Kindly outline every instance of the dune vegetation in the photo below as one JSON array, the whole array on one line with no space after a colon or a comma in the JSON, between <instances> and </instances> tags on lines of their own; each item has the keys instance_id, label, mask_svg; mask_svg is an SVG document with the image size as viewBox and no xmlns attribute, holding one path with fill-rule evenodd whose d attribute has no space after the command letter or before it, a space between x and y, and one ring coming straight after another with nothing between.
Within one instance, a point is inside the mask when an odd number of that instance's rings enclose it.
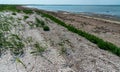
<instances>
[{"instance_id":1,"label":"dune vegetation","mask_svg":"<svg viewBox=\"0 0 120 72\"><path fill-rule=\"evenodd\" d=\"M42 14L42 16L43 16L50 19L60 25L65 27L66 28L70 31L79 35L86 38L86 39L95 44L101 49L106 50L112 52L112 53L117 55L120 56L120 48L113 44L109 42L105 41L104 40L97 37L84 31L78 29L71 25L68 25L63 22L55 17L51 15L38 10L35 11L28 9L27 8L22 10L18 9L17 10L17 6L6 6L2 5L4 6L0 6L0 11L8 10L16 12L23 12L27 14L33 14L31 13L36 12L38 14ZM0 34L0 40L1 40L0 44L1 50L5 48L10 48L10 49L14 54L23 53L23 49L21 49L25 46L24 45L22 41L22 38L17 35L12 34L10 38L12 38L12 40L13 41L8 41L6 37L5 39L3 35L7 33L7 31L9 31L11 27L11 24L10 23L6 25L7 24L3 24L2 20L0 26L1 27L0 30L1 31ZM48 26L46 26L44 22L39 20L40 19L36 18L36 23L37 21L36 25L35 23L36 27L42 27L44 31L48 31L50 30ZM24 16L24 19L27 19L28 17L29 16ZM16 15L16 13L13 13L13 15ZM13 49L10 47L14 47L14 49ZM9 37L8 39L10 40ZM7 20L6 18L5 20ZM5 42L2 42L3 41ZM12 42L12 45L11 43Z\"/></svg>"},{"instance_id":2,"label":"dune vegetation","mask_svg":"<svg viewBox=\"0 0 120 72\"><path fill-rule=\"evenodd\" d=\"M23 33L25 30L25 24L23 24L22 25L21 20L25 20L29 18L29 15L27 14L30 14L34 12L31 10L23 10L23 11L16 8L16 6L2 5L4 6L0 6L0 12L1 10L0 19L0 55L4 54L5 52L9 50L11 54L11 55L16 56L20 56L24 54L24 49L26 45L31 44L32 41L33 43L32 39L28 38L30 37L25 38L24 35L24 33ZM30 24L28 25L32 28L38 28L39 26L43 28L44 31L48 31L49 29L50 28L43 25L45 25L44 21L40 21L37 17L36 19L36 24L32 25L34 24L30 25ZM34 51L37 52L38 54L38 52L41 52L40 53L45 51L45 49L42 49L38 42L37 43L35 42L36 43L32 44L35 49L39 51ZM17 16L17 12L20 11L27 15L25 15L24 14L23 19L15 18L17 19L13 18L16 14ZM10 11L13 16L5 16L4 13L1 12L5 12L3 11Z\"/></svg>"}]
</instances>

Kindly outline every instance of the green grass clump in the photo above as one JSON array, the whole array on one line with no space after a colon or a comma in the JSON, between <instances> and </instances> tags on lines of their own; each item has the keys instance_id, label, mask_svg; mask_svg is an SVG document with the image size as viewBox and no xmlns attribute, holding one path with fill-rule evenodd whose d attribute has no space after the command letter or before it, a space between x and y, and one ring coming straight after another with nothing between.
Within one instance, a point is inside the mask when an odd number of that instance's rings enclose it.
<instances>
[{"instance_id":1,"label":"green grass clump","mask_svg":"<svg viewBox=\"0 0 120 72\"><path fill-rule=\"evenodd\" d=\"M0 11L9 11L7 10L11 11L18 12L21 10L17 9L17 6L19 5L0 5Z\"/></svg>"},{"instance_id":2,"label":"green grass clump","mask_svg":"<svg viewBox=\"0 0 120 72\"><path fill-rule=\"evenodd\" d=\"M0 30L3 31L9 31L11 28L10 24L8 23L0 23Z\"/></svg>"},{"instance_id":3,"label":"green grass clump","mask_svg":"<svg viewBox=\"0 0 120 72\"><path fill-rule=\"evenodd\" d=\"M17 62L23 65L25 69L26 68L27 68L25 64L18 58L16 58L16 62Z\"/></svg>"},{"instance_id":4,"label":"green grass clump","mask_svg":"<svg viewBox=\"0 0 120 72\"><path fill-rule=\"evenodd\" d=\"M13 11L12 15L16 15L15 11L14 13Z\"/></svg>"},{"instance_id":5,"label":"green grass clump","mask_svg":"<svg viewBox=\"0 0 120 72\"><path fill-rule=\"evenodd\" d=\"M24 44L21 38L17 35L13 34L10 36L8 37L10 38L5 37L3 32L3 34L0 33L0 41L1 39L0 44L0 48L2 52L3 50L7 49L5 50L10 49L11 53L12 54L16 56L18 56L19 54L19 56L23 54L24 52L23 47L24 49Z\"/></svg>"},{"instance_id":6,"label":"green grass clump","mask_svg":"<svg viewBox=\"0 0 120 72\"><path fill-rule=\"evenodd\" d=\"M120 48L113 44L109 42L103 40L95 36L84 31L78 29L71 25L68 25L63 22L55 17L49 14L45 13L39 11L43 16L48 18L60 25L64 26L66 28L70 31L84 37L93 43L94 43L100 48L111 52L119 56L120 56Z\"/></svg>"},{"instance_id":7,"label":"green grass clump","mask_svg":"<svg viewBox=\"0 0 120 72\"><path fill-rule=\"evenodd\" d=\"M22 11L26 14L33 14L33 11L29 9L25 9Z\"/></svg>"},{"instance_id":8,"label":"green grass clump","mask_svg":"<svg viewBox=\"0 0 120 72\"><path fill-rule=\"evenodd\" d=\"M47 26L44 26L43 29L45 31L49 31L51 29Z\"/></svg>"},{"instance_id":9,"label":"green grass clump","mask_svg":"<svg viewBox=\"0 0 120 72\"><path fill-rule=\"evenodd\" d=\"M36 27L42 27L41 22L37 17L36 19L36 25L35 23Z\"/></svg>"},{"instance_id":10,"label":"green grass clump","mask_svg":"<svg viewBox=\"0 0 120 72\"><path fill-rule=\"evenodd\" d=\"M63 47L61 49L61 53L59 54L67 54L67 49Z\"/></svg>"},{"instance_id":11,"label":"green grass clump","mask_svg":"<svg viewBox=\"0 0 120 72\"><path fill-rule=\"evenodd\" d=\"M36 27L42 27L44 31L49 31L50 29L46 24L45 26L45 22L41 20L40 21L37 17L36 19Z\"/></svg>"},{"instance_id":12,"label":"green grass clump","mask_svg":"<svg viewBox=\"0 0 120 72\"><path fill-rule=\"evenodd\" d=\"M22 40L22 38L21 38L17 35L15 34L13 34L11 35L9 40L11 41L7 42L10 44L8 45L11 51L11 53L15 55L15 56L20 55L22 55L24 52L23 47L24 49L24 44Z\"/></svg>"},{"instance_id":13,"label":"green grass clump","mask_svg":"<svg viewBox=\"0 0 120 72\"><path fill-rule=\"evenodd\" d=\"M28 16L24 16L24 20L28 19L30 17Z\"/></svg>"},{"instance_id":14,"label":"green grass clump","mask_svg":"<svg viewBox=\"0 0 120 72\"><path fill-rule=\"evenodd\" d=\"M42 54L45 50L46 48L42 46L37 42L34 44L34 51L31 52L31 54L39 55L43 55Z\"/></svg>"},{"instance_id":15,"label":"green grass clump","mask_svg":"<svg viewBox=\"0 0 120 72\"><path fill-rule=\"evenodd\" d=\"M36 19L36 27L43 27L45 25L44 21L40 20L37 18Z\"/></svg>"}]
</instances>

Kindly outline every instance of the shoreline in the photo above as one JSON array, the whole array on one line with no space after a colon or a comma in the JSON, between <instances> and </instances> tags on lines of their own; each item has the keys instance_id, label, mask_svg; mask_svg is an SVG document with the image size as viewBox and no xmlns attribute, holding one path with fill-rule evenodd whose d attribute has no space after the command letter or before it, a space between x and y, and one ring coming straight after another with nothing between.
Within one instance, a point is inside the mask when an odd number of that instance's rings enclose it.
<instances>
[{"instance_id":1,"label":"shoreline","mask_svg":"<svg viewBox=\"0 0 120 72\"><path fill-rule=\"evenodd\" d=\"M108 21L115 23L113 22L117 23L120 23L120 17L118 16L105 14L94 13L86 12L77 12L79 13L75 12L71 12L59 10L57 11L52 11L40 9L37 10L45 11L49 13L53 13L66 14L79 15L87 18L91 18L101 20L107 21L110 22Z\"/></svg>"},{"instance_id":2,"label":"shoreline","mask_svg":"<svg viewBox=\"0 0 120 72\"><path fill-rule=\"evenodd\" d=\"M120 21L120 16L116 15L114 15L103 13L90 12L84 11L86 12L77 12L73 11L59 10L52 10L42 9L35 7L29 6L31 7L28 6L24 6L28 8L33 8L44 11L51 12L64 13L76 14L80 15L78 14L83 15L97 18L109 19L108 20ZM44 6L44 5L43 4L43 6ZM58 4L58 6L59 6L59 5ZM107 11L106 10L106 12L107 12Z\"/></svg>"},{"instance_id":3,"label":"shoreline","mask_svg":"<svg viewBox=\"0 0 120 72\"><path fill-rule=\"evenodd\" d=\"M120 23L119 21L111 20L107 19L109 20L102 18L92 17L84 15L79 14L75 14L67 12L55 12L42 10L42 11L52 15L57 18L61 20L66 23L66 24L71 25L77 28L78 29L82 30L94 35L103 39L106 41L110 42L120 47L120 41L119 43L120 39Z\"/></svg>"},{"instance_id":4,"label":"shoreline","mask_svg":"<svg viewBox=\"0 0 120 72\"><path fill-rule=\"evenodd\" d=\"M55 13L58 14L64 14L68 15L66 14L72 15L76 15L81 16L87 18L98 20L105 22L113 23L118 24L120 24L120 17L111 15L103 14L101 14L89 13L90 14L92 15L88 15L88 14L87 12L75 13L64 11L59 10L61 11L51 11L40 9L38 9L38 10L49 13L54 15ZM36 7L35 9L37 9ZM33 9L34 9L34 8L33 7Z\"/></svg>"}]
</instances>

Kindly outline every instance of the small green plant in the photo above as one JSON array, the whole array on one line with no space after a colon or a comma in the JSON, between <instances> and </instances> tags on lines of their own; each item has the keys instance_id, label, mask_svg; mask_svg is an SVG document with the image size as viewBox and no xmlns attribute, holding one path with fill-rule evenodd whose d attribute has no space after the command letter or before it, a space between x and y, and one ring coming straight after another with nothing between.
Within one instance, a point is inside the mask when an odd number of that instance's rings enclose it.
<instances>
[{"instance_id":1,"label":"small green plant","mask_svg":"<svg viewBox=\"0 0 120 72\"><path fill-rule=\"evenodd\" d=\"M43 27L45 25L44 21L42 21L37 18L36 19L36 27Z\"/></svg>"},{"instance_id":2,"label":"small green plant","mask_svg":"<svg viewBox=\"0 0 120 72\"><path fill-rule=\"evenodd\" d=\"M44 26L45 25L44 21L41 21L41 25Z\"/></svg>"},{"instance_id":3,"label":"small green plant","mask_svg":"<svg viewBox=\"0 0 120 72\"><path fill-rule=\"evenodd\" d=\"M59 43L58 44L60 47L61 45L60 54L67 54L67 50L64 45L65 45L65 40L63 40Z\"/></svg>"},{"instance_id":4,"label":"small green plant","mask_svg":"<svg viewBox=\"0 0 120 72\"><path fill-rule=\"evenodd\" d=\"M35 26L35 27L40 28L38 27L42 27L40 23L36 23Z\"/></svg>"},{"instance_id":5,"label":"small green plant","mask_svg":"<svg viewBox=\"0 0 120 72\"><path fill-rule=\"evenodd\" d=\"M45 31L49 31L51 29L47 26L44 26L43 29Z\"/></svg>"},{"instance_id":6,"label":"small green plant","mask_svg":"<svg viewBox=\"0 0 120 72\"><path fill-rule=\"evenodd\" d=\"M28 19L30 17L28 16L24 16L24 20Z\"/></svg>"},{"instance_id":7,"label":"small green plant","mask_svg":"<svg viewBox=\"0 0 120 72\"><path fill-rule=\"evenodd\" d=\"M8 45L11 51L15 56L20 55L22 55L24 52L23 47L24 49L24 44L22 40L19 36L15 34L11 34L9 41L10 39L10 41L6 43L10 44Z\"/></svg>"},{"instance_id":8,"label":"small green plant","mask_svg":"<svg viewBox=\"0 0 120 72\"><path fill-rule=\"evenodd\" d=\"M37 24L29 23L30 29L34 28L36 25Z\"/></svg>"},{"instance_id":9,"label":"small green plant","mask_svg":"<svg viewBox=\"0 0 120 72\"><path fill-rule=\"evenodd\" d=\"M61 48L61 53L59 54L66 54L67 53L67 49L64 47Z\"/></svg>"},{"instance_id":10,"label":"small green plant","mask_svg":"<svg viewBox=\"0 0 120 72\"><path fill-rule=\"evenodd\" d=\"M31 54L39 55L43 55L42 54L45 50L46 48L42 46L37 42L34 44L34 51L31 52Z\"/></svg>"},{"instance_id":11,"label":"small green plant","mask_svg":"<svg viewBox=\"0 0 120 72\"><path fill-rule=\"evenodd\" d=\"M29 43L33 42L33 40L31 36L29 37L27 37L26 41Z\"/></svg>"},{"instance_id":12,"label":"small green plant","mask_svg":"<svg viewBox=\"0 0 120 72\"><path fill-rule=\"evenodd\" d=\"M33 12L33 11L29 9L25 9L22 11L26 14L32 14Z\"/></svg>"},{"instance_id":13,"label":"small green plant","mask_svg":"<svg viewBox=\"0 0 120 72\"><path fill-rule=\"evenodd\" d=\"M13 11L12 15L16 15L15 11L14 13Z\"/></svg>"},{"instance_id":14,"label":"small green plant","mask_svg":"<svg viewBox=\"0 0 120 72\"><path fill-rule=\"evenodd\" d=\"M27 68L25 64L18 58L16 58L16 62L17 62L23 65L25 69L26 68Z\"/></svg>"},{"instance_id":15,"label":"small green plant","mask_svg":"<svg viewBox=\"0 0 120 72\"><path fill-rule=\"evenodd\" d=\"M40 20L37 18L36 19L36 25L35 23L36 27L42 27L44 31L49 31L50 29L46 24L45 26L45 22Z\"/></svg>"}]
</instances>

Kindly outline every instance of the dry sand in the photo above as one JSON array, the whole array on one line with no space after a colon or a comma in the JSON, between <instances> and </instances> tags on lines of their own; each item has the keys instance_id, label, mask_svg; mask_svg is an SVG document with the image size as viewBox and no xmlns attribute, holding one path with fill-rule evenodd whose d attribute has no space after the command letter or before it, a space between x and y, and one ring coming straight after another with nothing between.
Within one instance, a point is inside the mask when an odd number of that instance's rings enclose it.
<instances>
[{"instance_id":1,"label":"dry sand","mask_svg":"<svg viewBox=\"0 0 120 72\"><path fill-rule=\"evenodd\" d=\"M120 58L117 56L111 53L100 49L94 44L90 42L84 38L68 31L67 29L63 27L58 25L50 20L34 13L34 14L28 16L30 17L26 20L21 20L21 24L23 24L25 25L25 29L23 32L23 36L26 37L32 37L34 41L37 41L41 43L41 45L46 47L47 48L45 52L44 51L43 56L38 56L30 54L31 50L32 52L32 47L30 46L26 46L25 51L25 53L23 57L20 57L20 60L25 64L26 68L20 63L14 61L14 57L10 55L10 53L9 51L4 55L0 58L0 72L120 72ZM31 29L28 25L27 23L32 22L34 25L35 21L35 17L40 18L38 19L44 20L46 24L50 27L50 31L43 31L43 29L41 28L35 28ZM18 12L16 16L11 15L11 12L3 13L6 15L7 13L17 19L17 18L21 18L22 19L25 14L19 13ZM61 52L62 47L66 49L66 52L64 53ZM68 19L68 21L66 20L64 21L69 23L70 20ZM94 27L89 27L90 30L87 30L91 32L90 29ZM84 26L82 30L86 30ZM81 20L82 18L81 16L81 19L76 19L77 20ZM71 19L74 18L74 16L73 15ZM114 32L116 32L117 34L116 28ZM60 15L62 16L66 16L67 15ZM85 20L84 17L82 21ZM78 25L76 20L77 23L74 25ZM117 27L120 25L116 26ZM69 17L65 17L67 18ZM80 18L79 16L78 18ZM90 22L92 22L91 20ZM112 27L111 25L110 27ZM76 18L76 15L75 17ZM72 22L71 23L72 25ZM95 25L96 27L96 24Z\"/></svg>"}]
</instances>

